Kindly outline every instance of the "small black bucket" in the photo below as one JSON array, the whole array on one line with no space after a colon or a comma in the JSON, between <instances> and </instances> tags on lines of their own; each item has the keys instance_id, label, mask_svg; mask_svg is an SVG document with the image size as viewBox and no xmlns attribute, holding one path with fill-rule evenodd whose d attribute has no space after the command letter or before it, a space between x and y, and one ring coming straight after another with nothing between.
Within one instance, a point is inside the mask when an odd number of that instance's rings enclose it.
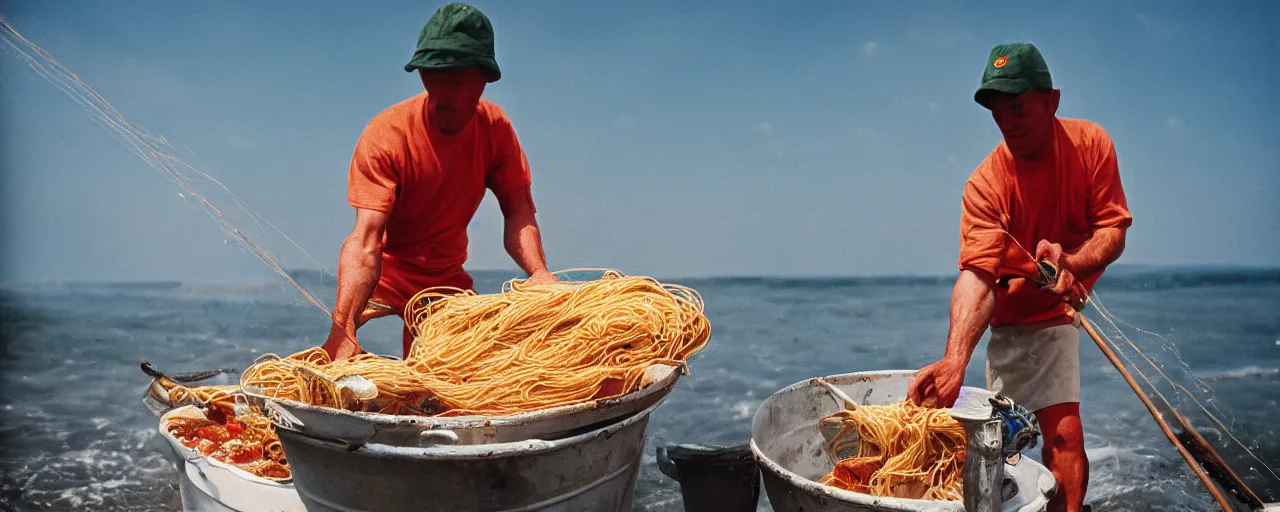
<instances>
[{"instance_id":1,"label":"small black bucket","mask_svg":"<svg viewBox=\"0 0 1280 512\"><path fill-rule=\"evenodd\" d=\"M710 445L681 444L658 447L656 452L659 471L680 483L685 511L698 511L715 510L723 512L747 512L757 510L760 488L760 476L758 467L748 444L729 447Z\"/></svg>"}]
</instances>

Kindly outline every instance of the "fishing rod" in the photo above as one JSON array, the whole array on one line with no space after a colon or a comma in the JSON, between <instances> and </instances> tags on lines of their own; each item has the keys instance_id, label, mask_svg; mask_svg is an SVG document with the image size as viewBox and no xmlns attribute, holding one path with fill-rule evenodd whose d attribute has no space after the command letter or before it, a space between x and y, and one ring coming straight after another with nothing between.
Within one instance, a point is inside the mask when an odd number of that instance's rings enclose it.
<instances>
[{"instance_id":1,"label":"fishing rod","mask_svg":"<svg viewBox=\"0 0 1280 512\"><path fill-rule=\"evenodd\" d=\"M1196 459L1174 433L1151 400L1128 371L1108 344L1104 342L1092 325L1081 313L1077 313L1085 330L1112 364L1119 372L1129 386L1142 402L1165 435L1174 446L1187 464L1200 480L1224 512L1232 512L1233 508L1229 504L1224 496L1206 473ZM1204 446L1208 451L1213 452L1212 447Z\"/></svg>"},{"instance_id":2,"label":"fishing rod","mask_svg":"<svg viewBox=\"0 0 1280 512\"><path fill-rule=\"evenodd\" d=\"M1169 440L1224 512L1232 512L1232 508L1214 481L1218 482L1235 497L1255 510L1261 510L1264 505L1261 499L1227 466L1225 462L1206 440L1191 425L1189 421L1172 406L1164 396L1160 395L1171 414L1177 420L1182 431L1181 436L1175 433L1155 404L1123 364L1116 353L1079 309L1083 309L1084 303L1077 306L1077 314L1084 329L1106 357L1121 375L1149 412L1163 433ZM1041 261L1037 263L1040 276L1036 283L1042 286L1057 281L1057 268L1047 262ZM1212 477L1205 469L1213 472ZM1093 303L1086 296L1085 301Z\"/></svg>"},{"instance_id":3,"label":"fishing rod","mask_svg":"<svg viewBox=\"0 0 1280 512\"><path fill-rule=\"evenodd\" d=\"M1216 451L1212 449L1207 440L1193 427L1185 416L1176 410L1172 410L1174 417L1180 425L1183 431L1180 437L1191 453L1204 466L1211 476L1236 497L1240 501L1251 506L1256 510L1265 509L1266 503L1245 484L1241 478L1233 471ZM1190 393L1183 387L1175 383L1173 385L1185 393Z\"/></svg>"}]
</instances>

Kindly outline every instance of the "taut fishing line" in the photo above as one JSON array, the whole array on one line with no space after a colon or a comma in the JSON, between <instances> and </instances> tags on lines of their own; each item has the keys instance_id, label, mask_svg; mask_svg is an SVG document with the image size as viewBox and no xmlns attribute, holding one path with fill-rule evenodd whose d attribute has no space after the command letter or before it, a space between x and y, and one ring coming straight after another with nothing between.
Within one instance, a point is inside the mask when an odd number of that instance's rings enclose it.
<instances>
[{"instance_id":1,"label":"taut fishing line","mask_svg":"<svg viewBox=\"0 0 1280 512\"><path fill-rule=\"evenodd\" d=\"M1185 387L1177 383L1164 372L1159 365L1137 346L1135 342L1124 333L1118 324L1123 324L1137 331L1151 335L1161 340L1165 349L1173 353L1176 360L1196 384L1200 392L1213 397L1214 391L1210 385L1195 374L1182 358L1175 345L1164 337L1156 333L1135 327L1111 314L1103 304L1095 289L1086 299L1104 321L1109 324L1119 338L1124 341L1124 345L1118 344L1102 330L1097 330L1100 337L1116 352L1122 357L1129 366L1147 385L1152 393L1170 410L1177 410L1169 398L1165 396L1138 363L1133 360L1123 348L1127 347L1139 356L1141 360L1178 394L1191 400L1200 410L1221 432L1228 439L1262 467L1265 472L1252 467L1247 469L1264 476L1268 474L1275 482L1280 482L1280 478L1275 469L1260 457L1233 433L1229 425L1220 419L1219 415L1227 414L1210 399L1207 406ZM1034 262L1036 258L1012 234L1005 231L1005 235Z\"/></svg>"},{"instance_id":2,"label":"taut fishing line","mask_svg":"<svg viewBox=\"0 0 1280 512\"><path fill-rule=\"evenodd\" d=\"M218 207L197 191L185 172L191 172L222 190L238 208L260 226L265 224L295 247L327 274L335 275L282 231L243 202L223 184L213 177L174 155L177 151L164 137L153 134L131 122L104 98L46 51L25 38L4 18L0 16L0 31L7 49L18 59L71 98L82 107L93 121L111 133L131 151L154 169L183 188L187 196L194 198L221 227L231 234L256 257L296 288L309 303L331 317L331 312L321 301L292 277L270 253L256 244L230 221Z\"/></svg>"}]
</instances>

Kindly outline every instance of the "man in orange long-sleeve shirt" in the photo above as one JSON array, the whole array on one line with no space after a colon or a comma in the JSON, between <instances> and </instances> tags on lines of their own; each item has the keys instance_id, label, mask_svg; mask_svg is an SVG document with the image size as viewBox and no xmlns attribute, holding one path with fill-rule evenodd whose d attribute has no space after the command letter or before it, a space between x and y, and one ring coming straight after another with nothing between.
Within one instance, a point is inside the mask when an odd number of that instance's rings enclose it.
<instances>
[{"instance_id":1,"label":"man in orange long-sleeve shirt","mask_svg":"<svg viewBox=\"0 0 1280 512\"><path fill-rule=\"evenodd\" d=\"M909 398L928 407L951 407L957 399L971 355L988 325L993 329L987 352L987 387L1034 411L1044 433L1043 459L1058 481L1058 491L1050 504L1050 510L1081 510L1089 473L1079 412L1079 329L1075 314L1106 267L1123 252L1126 231L1132 222L1119 176L1115 149L1107 133L1093 122L1056 117L1061 92L1053 87L1048 68L1039 51L1031 44L998 45L991 51L975 101L989 109L1005 140L974 170L964 189L960 229L960 275L953 290L948 338L944 358L918 371L910 386ZM1037 261L1045 261L1057 268L1057 281L1037 287Z\"/></svg>"},{"instance_id":2,"label":"man in orange long-sleeve shirt","mask_svg":"<svg viewBox=\"0 0 1280 512\"><path fill-rule=\"evenodd\" d=\"M426 91L386 109L370 120L355 148L348 176L348 203L356 209L355 227L342 245L338 270L337 298L331 328L323 347L335 360L361 352L355 331L370 318L402 312L409 298L423 289L438 286L472 289L472 279L461 267L467 258L467 227L488 189L494 192L504 216L504 246L516 263L529 274L530 285L557 281L547 268L532 198L530 167L510 121L499 106L481 98L486 85L502 76L495 60L493 31L489 19L473 6L453 2L438 9L420 33L417 48L405 71L417 71ZM407 356L412 339L406 326L402 349Z\"/></svg>"}]
</instances>

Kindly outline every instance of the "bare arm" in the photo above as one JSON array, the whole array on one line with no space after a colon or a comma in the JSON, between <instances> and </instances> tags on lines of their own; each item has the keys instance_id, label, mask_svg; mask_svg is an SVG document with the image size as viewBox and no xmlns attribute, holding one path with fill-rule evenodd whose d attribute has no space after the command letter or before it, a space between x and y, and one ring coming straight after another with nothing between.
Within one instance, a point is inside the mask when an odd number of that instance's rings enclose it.
<instances>
[{"instance_id":1,"label":"bare arm","mask_svg":"<svg viewBox=\"0 0 1280 512\"><path fill-rule=\"evenodd\" d=\"M1072 272L1077 279L1086 279L1102 271L1109 265L1119 258L1125 248L1125 229L1110 227L1099 229L1075 253L1063 253L1063 266Z\"/></svg>"},{"instance_id":2,"label":"bare arm","mask_svg":"<svg viewBox=\"0 0 1280 512\"><path fill-rule=\"evenodd\" d=\"M498 198L504 217L504 247L513 260L530 276L530 282L534 284L556 281L546 265L546 259L537 222L530 188L526 187Z\"/></svg>"},{"instance_id":3,"label":"bare arm","mask_svg":"<svg viewBox=\"0 0 1280 512\"><path fill-rule=\"evenodd\" d=\"M1036 259L1049 262L1060 269L1057 280L1040 288L1044 291L1060 295L1077 310L1083 308L1087 292L1077 283L1103 271L1108 265L1117 260L1123 251L1125 243L1125 229L1116 227L1105 227L1095 231L1093 235L1073 253L1065 253L1059 244L1043 240L1037 246Z\"/></svg>"},{"instance_id":4,"label":"bare arm","mask_svg":"<svg viewBox=\"0 0 1280 512\"><path fill-rule=\"evenodd\" d=\"M965 370L982 335L991 321L995 304L995 280L993 276L982 271L967 269L962 271L953 288L950 313L950 325L945 353L942 359L921 369L913 379L909 388L908 397L915 403L931 407L951 407L957 398L964 379Z\"/></svg>"},{"instance_id":5,"label":"bare arm","mask_svg":"<svg viewBox=\"0 0 1280 512\"><path fill-rule=\"evenodd\" d=\"M966 269L962 271L953 289L950 308L950 325L944 358L962 368L967 366L975 348L992 319L995 303L995 282L994 277L984 272Z\"/></svg>"},{"instance_id":6,"label":"bare arm","mask_svg":"<svg viewBox=\"0 0 1280 512\"><path fill-rule=\"evenodd\" d=\"M373 210L357 208L355 227L342 244L339 258L337 292L331 329L323 347L333 359L340 359L358 353L360 349L356 336L360 315L371 296L380 277L383 239L389 214Z\"/></svg>"}]
</instances>

